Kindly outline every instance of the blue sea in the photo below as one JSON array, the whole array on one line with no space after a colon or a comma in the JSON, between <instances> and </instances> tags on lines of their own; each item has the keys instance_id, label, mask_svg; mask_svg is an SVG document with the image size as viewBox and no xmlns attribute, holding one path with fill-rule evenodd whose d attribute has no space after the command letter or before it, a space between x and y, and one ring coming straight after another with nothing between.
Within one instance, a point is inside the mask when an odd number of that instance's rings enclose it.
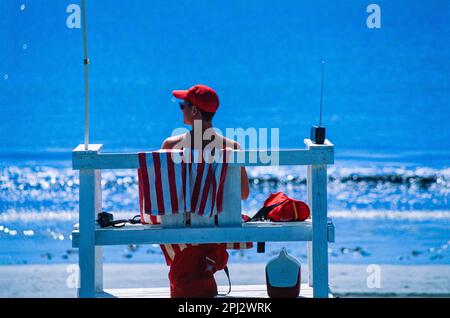
<instances>
[{"instance_id":1,"label":"blue sea","mask_svg":"<svg viewBox=\"0 0 450 318\"><path fill-rule=\"evenodd\" d=\"M325 75L322 124L327 128L327 136L335 146L335 165L329 166L328 209L336 228L336 242L329 245L329 258L331 263L382 264L450 264L450 0L413 1L407 0L374 1L381 9L381 29L367 28L369 1L355 0L278 1L268 0L167 0L149 1L87 0L87 22L89 58L90 142L103 144L103 152L157 149L174 128L183 127L180 109L170 93L174 89L184 89L198 83L208 84L218 92L221 104L213 123L219 128L279 128L280 148L304 148L303 139L308 138L310 126L318 123L321 79L321 60L325 60ZM0 264L77 263L77 251L71 247L71 228L78 220L78 172L71 170L71 150L84 141L83 39L81 29L67 27L72 11L67 6L82 3L78 0L9 0L0 2ZM242 204L244 211L250 215L258 210L270 192L282 191L297 199L306 200L305 168L248 168L251 184L250 198ZM103 176L103 208L120 217L131 217L138 213L136 171L104 171ZM106 247L105 262L164 262L159 246ZM232 262L267 262L283 245L304 263L306 251L304 243L267 243L266 254L257 254L255 250L230 252Z\"/></svg>"}]
</instances>

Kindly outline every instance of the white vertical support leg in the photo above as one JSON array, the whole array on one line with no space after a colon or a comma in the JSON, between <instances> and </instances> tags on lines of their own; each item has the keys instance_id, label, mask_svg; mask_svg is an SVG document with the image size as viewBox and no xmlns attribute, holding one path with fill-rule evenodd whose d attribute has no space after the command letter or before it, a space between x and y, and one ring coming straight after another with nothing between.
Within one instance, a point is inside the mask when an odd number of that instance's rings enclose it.
<instances>
[{"instance_id":1,"label":"white vertical support leg","mask_svg":"<svg viewBox=\"0 0 450 318\"><path fill-rule=\"evenodd\" d=\"M95 273L94 277L95 281L95 291L99 293L103 291L103 246L95 246ZM102 210L102 201L101 178L101 170L95 170L95 202L94 223L97 216Z\"/></svg>"},{"instance_id":2,"label":"white vertical support leg","mask_svg":"<svg viewBox=\"0 0 450 318\"><path fill-rule=\"evenodd\" d=\"M242 226L242 218L241 214L242 212L241 189L241 166L228 166L227 175L224 186L224 193L228 193L228 197L224 197L223 204L223 211L219 214L218 219L218 225L221 227L238 227Z\"/></svg>"},{"instance_id":3,"label":"white vertical support leg","mask_svg":"<svg viewBox=\"0 0 450 318\"><path fill-rule=\"evenodd\" d=\"M312 251L312 241L308 241L307 244L307 255L308 275L308 286L313 287L313 266L312 256L313 258ZM312 207L312 197L311 176L311 166L307 166L307 197L309 206ZM309 217L312 218L312 215Z\"/></svg>"},{"instance_id":4,"label":"white vertical support leg","mask_svg":"<svg viewBox=\"0 0 450 318\"><path fill-rule=\"evenodd\" d=\"M215 221L214 217L201 216L191 213L191 227L214 227L215 225Z\"/></svg>"},{"instance_id":5,"label":"white vertical support leg","mask_svg":"<svg viewBox=\"0 0 450 318\"><path fill-rule=\"evenodd\" d=\"M95 247L95 222L96 216L101 210L101 171L89 169L80 169L79 212L79 257L80 279L80 286L78 290L78 297L85 298L91 298L95 296L95 292L103 290L102 281L102 247ZM101 146L94 151L90 150L77 153L83 156L87 156L95 154L100 150Z\"/></svg>"},{"instance_id":6,"label":"white vertical support leg","mask_svg":"<svg viewBox=\"0 0 450 318\"><path fill-rule=\"evenodd\" d=\"M328 249L327 226L327 169L326 165L313 165L308 167L308 178L307 182L308 194L308 202L312 211L312 225L313 229L312 238L312 242L308 242L308 252L309 280L309 284L313 286L313 296L316 298L327 298L329 294L328 281Z\"/></svg>"},{"instance_id":7,"label":"white vertical support leg","mask_svg":"<svg viewBox=\"0 0 450 318\"><path fill-rule=\"evenodd\" d=\"M309 284L313 289L313 297L328 297L329 293L328 280L328 257L327 206L327 167L324 163L323 165L313 165L307 167L307 182L308 202L312 212L312 224L313 228L312 241L308 243L308 251L307 251L309 275ZM329 150L334 157L333 151L334 147L330 140L325 140L325 144L315 144L309 139L304 140L308 150L314 151L316 149Z\"/></svg>"},{"instance_id":8,"label":"white vertical support leg","mask_svg":"<svg viewBox=\"0 0 450 318\"><path fill-rule=\"evenodd\" d=\"M186 214L184 213L179 213L181 214L177 214L161 216L161 223L162 227L167 228L178 228L185 227L186 225Z\"/></svg>"}]
</instances>

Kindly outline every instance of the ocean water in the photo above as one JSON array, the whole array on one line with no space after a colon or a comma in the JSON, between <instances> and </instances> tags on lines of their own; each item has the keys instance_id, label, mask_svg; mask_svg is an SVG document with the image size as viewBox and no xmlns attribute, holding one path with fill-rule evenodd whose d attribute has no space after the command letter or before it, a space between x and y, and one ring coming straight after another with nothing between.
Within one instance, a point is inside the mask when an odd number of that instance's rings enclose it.
<instances>
[{"instance_id":1,"label":"ocean water","mask_svg":"<svg viewBox=\"0 0 450 318\"><path fill-rule=\"evenodd\" d=\"M183 127L178 106L170 90L187 88L196 83L204 83L216 89L222 103L213 123L219 128L279 128L280 148L301 148L311 125L317 124L320 98L321 60L325 60L324 110L322 122L326 126L328 138L335 144L336 162L329 170L328 207L336 227L336 242L330 245L330 261L345 263L450 264L450 128L450 2L446 0L416 1L397 0L376 2L381 8L381 29L369 29L366 25L368 3L356 0L314 1L201 1L130 1L87 1L88 46L90 61L90 141L104 144L104 151L132 151L158 148L174 128ZM78 186L77 172L70 169L71 150L84 141L84 97L82 32L67 27L67 6L80 1L12 1L0 2L0 264L76 262L77 254L71 247L70 231L77 220ZM271 192L282 191L296 198L306 200L304 168L250 169L251 197L243 203L244 211L252 215ZM108 171L103 174L103 208L114 213L116 217L136 215L138 210L136 171ZM112 262L163 262L158 246L106 247L105 260ZM265 255L254 251L232 252L233 262L265 262L284 245L301 260L305 259L305 244L268 243Z\"/></svg>"}]
</instances>

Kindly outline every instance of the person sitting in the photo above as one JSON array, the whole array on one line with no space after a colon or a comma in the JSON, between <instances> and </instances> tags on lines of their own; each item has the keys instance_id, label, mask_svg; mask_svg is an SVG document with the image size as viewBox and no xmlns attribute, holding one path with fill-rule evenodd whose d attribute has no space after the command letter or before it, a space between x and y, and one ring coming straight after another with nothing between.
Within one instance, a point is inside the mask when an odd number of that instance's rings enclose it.
<instances>
[{"instance_id":1,"label":"person sitting","mask_svg":"<svg viewBox=\"0 0 450 318\"><path fill-rule=\"evenodd\" d=\"M173 251L173 255L169 273L171 297L175 298L186 297L213 297L218 294L217 285L213 274L219 270L225 269L228 259L228 254L226 250L226 244L201 244L187 247L183 249L175 249L170 246L164 246L163 250L169 248ZM197 149L203 151L212 143L222 149L242 149L238 143L219 134L213 128L212 120L219 107L219 99L217 93L211 88L205 85L199 84L193 86L187 90L174 90L172 95L183 101L179 103L183 116L183 123L191 126L191 130L184 134L168 137L162 144L162 149ZM249 183L246 168L241 167L241 197L243 201L249 197ZM205 134L209 136L209 140L204 138ZM189 223L189 212L186 216Z\"/></svg>"}]
</instances>

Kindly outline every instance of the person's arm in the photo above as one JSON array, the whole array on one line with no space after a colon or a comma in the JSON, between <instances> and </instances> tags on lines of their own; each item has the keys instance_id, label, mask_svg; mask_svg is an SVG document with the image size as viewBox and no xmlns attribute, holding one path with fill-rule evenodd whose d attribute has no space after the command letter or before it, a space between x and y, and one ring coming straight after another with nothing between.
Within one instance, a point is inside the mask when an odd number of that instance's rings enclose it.
<instances>
[{"instance_id":1,"label":"person's arm","mask_svg":"<svg viewBox=\"0 0 450 318\"><path fill-rule=\"evenodd\" d=\"M161 147L161 149L170 149L177 148L174 146L179 146L179 144L182 140L183 139L183 135L176 135L178 136L173 136L166 139L164 141Z\"/></svg>"},{"instance_id":2,"label":"person's arm","mask_svg":"<svg viewBox=\"0 0 450 318\"><path fill-rule=\"evenodd\" d=\"M249 196L249 182L248 177L245 166L244 166L242 167L241 168L241 198L242 200L246 200ZM240 146L236 141L234 149L238 149L239 151L241 148Z\"/></svg>"},{"instance_id":3,"label":"person's arm","mask_svg":"<svg viewBox=\"0 0 450 318\"><path fill-rule=\"evenodd\" d=\"M242 183L241 190L241 196L242 200L246 200L249 196L249 182L245 167L241 167L241 185Z\"/></svg>"}]
</instances>

